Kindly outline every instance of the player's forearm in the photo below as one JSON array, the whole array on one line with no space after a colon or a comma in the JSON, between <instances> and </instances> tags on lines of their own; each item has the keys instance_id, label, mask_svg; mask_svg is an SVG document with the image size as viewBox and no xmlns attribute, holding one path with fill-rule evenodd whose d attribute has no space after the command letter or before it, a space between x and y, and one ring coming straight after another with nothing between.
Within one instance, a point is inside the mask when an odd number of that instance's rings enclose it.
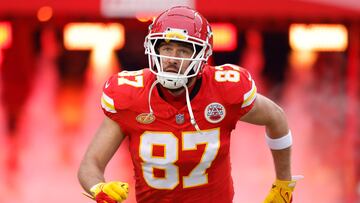
<instances>
[{"instance_id":1,"label":"player's forearm","mask_svg":"<svg viewBox=\"0 0 360 203\"><path fill-rule=\"evenodd\" d=\"M291 147L288 147L290 148L279 150L271 150L274 162L275 170L276 174L276 178L280 180L291 180L291 159L290 161L291 153Z\"/></svg>"},{"instance_id":2,"label":"player's forearm","mask_svg":"<svg viewBox=\"0 0 360 203\"><path fill-rule=\"evenodd\" d=\"M100 182L105 182L104 177L104 171L99 168L101 167L97 167L96 164L92 163L92 162L87 160L83 160L78 171L78 178L80 183L84 190L90 194L90 193L89 189L96 184Z\"/></svg>"}]
</instances>

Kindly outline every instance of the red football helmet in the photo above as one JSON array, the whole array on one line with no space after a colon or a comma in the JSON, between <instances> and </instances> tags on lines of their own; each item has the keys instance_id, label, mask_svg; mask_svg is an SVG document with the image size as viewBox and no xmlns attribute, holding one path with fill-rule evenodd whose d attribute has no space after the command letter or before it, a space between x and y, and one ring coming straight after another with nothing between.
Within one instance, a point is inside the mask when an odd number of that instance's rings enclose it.
<instances>
[{"instance_id":1,"label":"red football helmet","mask_svg":"<svg viewBox=\"0 0 360 203\"><path fill-rule=\"evenodd\" d=\"M186 85L188 78L193 77L197 75L212 53L213 40L211 28L207 20L200 14L196 11L190 8L182 6L178 6L169 9L159 15L149 27L149 32L145 39L145 52L148 56L150 70L156 75L159 82L165 87L171 89L177 89ZM164 41L168 42L173 41L188 43L193 47L193 55L189 58L170 57L168 56L160 55L157 49L158 44ZM171 73L163 71L162 62L163 58L170 58L180 60L182 65L184 61L190 61L190 64L187 68L184 73Z\"/></svg>"}]
</instances>

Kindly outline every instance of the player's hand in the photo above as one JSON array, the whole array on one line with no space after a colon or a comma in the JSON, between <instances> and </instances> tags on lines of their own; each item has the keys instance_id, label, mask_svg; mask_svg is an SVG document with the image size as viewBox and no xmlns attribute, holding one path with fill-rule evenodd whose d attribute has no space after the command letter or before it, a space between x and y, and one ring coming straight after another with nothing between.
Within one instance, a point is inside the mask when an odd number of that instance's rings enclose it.
<instances>
[{"instance_id":1,"label":"player's hand","mask_svg":"<svg viewBox=\"0 0 360 203\"><path fill-rule=\"evenodd\" d=\"M292 201L292 193L295 187L297 180L304 178L301 176L300 176L293 177L293 180L289 181L278 180L278 179L274 182L271 189L269 193L264 201L264 203L291 203Z\"/></svg>"},{"instance_id":2,"label":"player's hand","mask_svg":"<svg viewBox=\"0 0 360 203\"><path fill-rule=\"evenodd\" d=\"M97 184L90 189L91 192L97 203L116 203L124 201L128 196L128 184L126 183L114 181L115 182L99 183Z\"/></svg>"}]
</instances>

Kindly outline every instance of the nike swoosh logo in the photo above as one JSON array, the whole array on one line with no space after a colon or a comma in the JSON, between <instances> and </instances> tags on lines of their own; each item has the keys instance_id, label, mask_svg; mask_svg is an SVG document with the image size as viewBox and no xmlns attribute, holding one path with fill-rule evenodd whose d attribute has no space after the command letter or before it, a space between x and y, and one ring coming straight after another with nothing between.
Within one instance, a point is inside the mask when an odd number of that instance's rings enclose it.
<instances>
[{"instance_id":1,"label":"nike swoosh logo","mask_svg":"<svg viewBox=\"0 0 360 203\"><path fill-rule=\"evenodd\" d=\"M105 88L108 88L110 84L110 82L108 80L105 84Z\"/></svg>"}]
</instances>

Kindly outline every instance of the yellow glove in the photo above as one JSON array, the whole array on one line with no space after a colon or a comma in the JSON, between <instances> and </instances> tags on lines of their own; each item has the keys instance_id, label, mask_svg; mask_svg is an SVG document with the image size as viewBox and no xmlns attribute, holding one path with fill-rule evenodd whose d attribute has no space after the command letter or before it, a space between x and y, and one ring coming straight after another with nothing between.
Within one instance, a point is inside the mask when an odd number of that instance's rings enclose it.
<instances>
[{"instance_id":1,"label":"yellow glove","mask_svg":"<svg viewBox=\"0 0 360 203\"><path fill-rule=\"evenodd\" d=\"M292 193L295 187L297 180L301 179L303 177L301 176L297 176L293 177L293 180L289 181L278 180L278 179L274 182L270 191L268 195L264 201L264 203L291 203L292 201Z\"/></svg>"},{"instance_id":2,"label":"yellow glove","mask_svg":"<svg viewBox=\"0 0 360 203\"><path fill-rule=\"evenodd\" d=\"M115 203L124 201L128 196L128 184L126 183L121 182L117 182L113 182L103 183L99 183L93 186L90 190L97 203Z\"/></svg>"}]
</instances>

